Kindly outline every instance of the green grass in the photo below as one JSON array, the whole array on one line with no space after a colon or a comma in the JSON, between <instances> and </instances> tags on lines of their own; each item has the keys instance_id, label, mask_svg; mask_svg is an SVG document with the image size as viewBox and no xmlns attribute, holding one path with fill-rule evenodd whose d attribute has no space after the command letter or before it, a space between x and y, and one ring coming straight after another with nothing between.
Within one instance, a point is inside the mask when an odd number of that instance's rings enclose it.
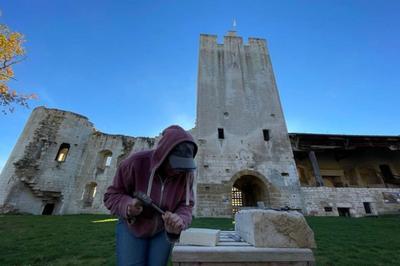
<instances>
[{"instance_id":1,"label":"green grass","mask_svg":"<svg viewBox=\"0 0 400 266\"><path fill-rule=\"evenodd\" d=\"M114 237L114 232L115 222L92 223L92 221L110 218L110 215L84 215L50 216L9 216L8 215L0 217L0 265L111 265L115 262L114 251L115 244Z\"/></svg>"},{"instance_id":2,"label":"green grass","mask_svg":"<svg viewBox=\"0 0 400 266\"><path fill-rule=\"evenodd\" d=\"M115 259L115 244L114 237L115 221L93 223L96 221L113 218L108 215L78 215L54 216L5 215L0 215L0 265L114 265ZM306 218L314 231L318 247L315 253L318 265L398 265L400 258L400 216L387 216L389 217L369 218L313 217ZM233 226L231 219L213 218L194 219L192 226L232 230Z\"/></svg>"},{"instance_id":3,"label":"green grass","mask_svg":"<svg viewBox=\"0 0 400 266\"><path fill-rule=\"evenodd\" d=\"M318 246L315 253L318 265L400 265L400 216L384 216L378 218L374 217L366 218L322 217L307 217L307 220L314 232L316 241Z\"/></svg>"}]
</instances>

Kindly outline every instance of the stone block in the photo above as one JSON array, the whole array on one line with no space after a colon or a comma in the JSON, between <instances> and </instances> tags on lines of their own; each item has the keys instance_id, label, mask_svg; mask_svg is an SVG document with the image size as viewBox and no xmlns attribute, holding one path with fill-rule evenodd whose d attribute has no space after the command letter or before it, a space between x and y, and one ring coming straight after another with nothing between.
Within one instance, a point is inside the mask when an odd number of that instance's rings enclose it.
<instances>
[{"instance_id":1,"label":"stone block","mask_svg":"<svg viewBox=\"0 0 400 266\"><path fill-rule=\"evenodd\" d=\"M304 217L301 213L294 211L255 210L241 210L235 216L235 230L245 241L257 247L282 248L315 248L316 246L314 238L314 233L308 225Z\"/></svg>"},{"instance_id":2,"label":"stone block","mask_svg":"<svg viewBox=\"0 0 400 266\"><path fill-rule=\"evenodd\" d=\"M181 234L179 244L182 245L188 245L209 246L216 246L218 241L219 235L220 230L207 229L199 228L190 228L186 230L181 232Z\"/></svg>"}]
</instances>

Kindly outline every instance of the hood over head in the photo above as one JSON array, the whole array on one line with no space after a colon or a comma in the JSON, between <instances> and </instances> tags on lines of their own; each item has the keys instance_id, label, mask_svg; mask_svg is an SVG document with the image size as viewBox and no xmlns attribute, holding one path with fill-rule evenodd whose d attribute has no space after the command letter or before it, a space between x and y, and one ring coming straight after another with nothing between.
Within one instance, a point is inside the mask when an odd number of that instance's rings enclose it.
<instances>
[{"instance_id":1,"label":"hood over head","mask_svg":"<svg viewBox=\"0 0 400 266\"><path fill-rule=\"evenodd\" d=\"M171 152L174 147L183 142L190 142L194 144L193 158L195 156L198 150L197 145L194 140L190 133L189 133L179 126L177 125L173 125L163 130L161 139L159 141L155 149L152 157L151 166L152 170L156 168L155 170L159 167L166 158L169 153Z\"/></svg>"},{"instance_id":2,"label":"hood over head","mask_svg":"<svg viewBox=\"0 0 400 266\"><path fill-rule=\"evenodd\" d=\"M193 151L193 158L196 155L198 148L191 134L186 131L181 127L177 125L173 125L163 130L161 139L159 141L153 153L151 160L151 173L148 184L147 195L150 196L154 175L156 171L167 157L172 150L179 144L183 142L188 142L193 143L194 148ZM187 192L189 188L189 181L187 181ZM192 175L192 172L187 174Z\"/></svg>"}]
</instances>

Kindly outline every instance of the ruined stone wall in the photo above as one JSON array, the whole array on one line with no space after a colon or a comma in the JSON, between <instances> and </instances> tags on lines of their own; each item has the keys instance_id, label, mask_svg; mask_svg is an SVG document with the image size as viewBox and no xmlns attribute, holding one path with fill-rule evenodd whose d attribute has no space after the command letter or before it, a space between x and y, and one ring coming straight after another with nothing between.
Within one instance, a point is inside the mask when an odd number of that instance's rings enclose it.
<instances>
[{"instance_id":1,"label":"ruined stone wall","mask_svg":"<svg viewBox=\"0 0 400 266\"><path fill-rule=\"evenodd\" d=\"M78 174L74 179L74 189L69 195L68 205L65 210L66 213L109 213L103 203L103 196L106 190L112 183L117 167L121 161L132 153L153 148L155 142L155 138L139 138L117 135L110 135L97 132L88 140L87 148L84 153L81 167ZM91 183L96 183L96 191L91 205L85 204L85 200L84 195L86 186ZM102 151L112 151L111 165L107 166L101 165L102 155Z\"/></svg>"},{"instance_id":2,"label":"ruined stone wall","mask_svg":"<svg viewBox=\"0 0 400 266\"><path fill-rule=\"evenodd\" d=\"M232 216L231 203L231 192L232 186L240 173L244 171L251 171L258 173L256 177L266 184L268 199L263 200L265 204L274 207L282 207L286 205L297 208L302 208L298 178L281 105L265 40L250 38L248 44L243 44L242 37L232 36L225 36L223 44L217 44L217 36L211 35L202 35L200 41L197 114L196 126L194 133L199 143L197 183L197 194L198 202L196 214L202 216ZM224 132L224 139L219 139L218 128L222 128ZM263 130L268 130L269 139L264 139ZM210 186L209 190L203 189ZM217 192L222 194L215 196Z\"/></svg>"},{"instance_id":3,"label":"ruined stone wall","mask_svg":"<svg viewBox=\"0 0 400 266\"><path fill-rule=\"evenodd\" d=\"M302 192L306 208L305 215L332 216L339 216L337 208L349 208L352 217L358 217L367 215L364 207L363 202L367 202L371 204L372 214L400 213L400 202L396 203L385 203L383 196L383 192L396 193L400 193L400 189L384 188L339 188L317 187L302 187ZM331 207L333 211L325 211L324 207Z\"/></svg>"},{"instance_id":4,"label":"ruined stone wall","mask_svg":"<svg viewBox=\"0 0 400 266\"><path fill-rule=\"evenodd\" d=\"M90 213L108 213L103 205L102 198L106 188L111 184L118 164L132 152L153 148L155 142L155 138L136 138L119 135L109 135L96 131L88 119L80 115L60 110L38 107L32 113L13 151L0 176L0 206L3 211L14 211L41 214L45 205L49 203L55 204L53 214ZM84 206L82 197L87 184L92 182L96 183L96 192L91 204ZM63 143L70 145L66 160L61 162L57 161L56 157L60 148ZM100 159L102 151L112 152L112 159L110 165L100 167Z\"/></svg>"},{"instance_id":5,"label":"ruined stone wall","mask_svg":"<svg viewBox=\"0 0 400 266\"><path fill-rule=\"evenodd\" d=\"M56 204L55 208L58 212L62 205L63 199L63 195L70 193L69 189L72 179L78 168L81 154L80 149L84 145L93 129L91 123L83 116L69 112L41 107L37 107L32 113L0 177L1 182L7 182L7 186L3 187L1 204L13 205L16 209L27 208L32 213L41 213L42 209L45 204L50 202ZM66 162L59 162L55 160L61 144L70 143L70 148ZM26 194L30 194L30 199L26 201ZM23 193L19 193L15 191L26 191Z\"/></svg>"},{"instance_id":6,"label":"ruined stone wall","mask_svg":"<svg viewBox=\"0 0 400 266\"><path fill-rule=\"evenodd\" d=\"M338 175L342 176L343 186L354 187L385 187L379 165L385 164L389 165L394 175L400 176L400 152L396 151L380 149L362 149L354 151L347 151L343 152L343 158L336 156L333 151L327 152L320 152L316 153L319 167L322 175L329 175L333 176ZM303 182L301 186L315 186L315 179L311 164L309 159L306 157L302 159L296 159L297 168L304 173L307 182ZM366 169L374 170L371 173L377 177L375 178L372 177L368 179L362 176L361 172ZM334 186L325 180L324 180L326 186Z\"/></svg>"}]
</instances>

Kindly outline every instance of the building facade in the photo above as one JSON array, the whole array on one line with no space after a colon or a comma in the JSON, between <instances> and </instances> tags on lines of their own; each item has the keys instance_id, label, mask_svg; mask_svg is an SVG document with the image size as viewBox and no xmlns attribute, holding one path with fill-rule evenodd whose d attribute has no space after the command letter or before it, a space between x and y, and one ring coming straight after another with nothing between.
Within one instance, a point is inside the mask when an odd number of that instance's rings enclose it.
<instances>
[{"instance_id":1,"label":"building facade","mask_svg":"<svg viewBox=\"0 0 400 266\"><path fill-rule=\"evenodd\" d=\"M301 185L305 211L308 215L345 216L353 216L376 215L380 213L399 213L400 208L400 136L360 136L338 135L306 134L299 134L291 133L290 137Z\"/></svg>"},{"instance_id":2,"label":"building facade","mask_svg":"<svg viewBox=\"0 0 400 266\"><path fill-rule=\"evenodd\" d=\"M306 134L288 134L287 129L265 39L250 38L246 44L235 32L228 32L222 44L218 43L216 35L200 35L200 41L196 125L191 131L199 146L195 187L196 204L195 216L229 217L240 208L277 208L288 207L301 210L307 215L339 215L360 216L400 212L400 136L357 136ZM158 138L134 137L107 134L97 131L88 119L78 114L60 110L39 107L34 109L0 176L0 212L19 212L42 214L109 213L103 204L102 198L106 189L111 183L118 164L128 155L137 151L154 148Z\"/></svg>"}]
</instances>

